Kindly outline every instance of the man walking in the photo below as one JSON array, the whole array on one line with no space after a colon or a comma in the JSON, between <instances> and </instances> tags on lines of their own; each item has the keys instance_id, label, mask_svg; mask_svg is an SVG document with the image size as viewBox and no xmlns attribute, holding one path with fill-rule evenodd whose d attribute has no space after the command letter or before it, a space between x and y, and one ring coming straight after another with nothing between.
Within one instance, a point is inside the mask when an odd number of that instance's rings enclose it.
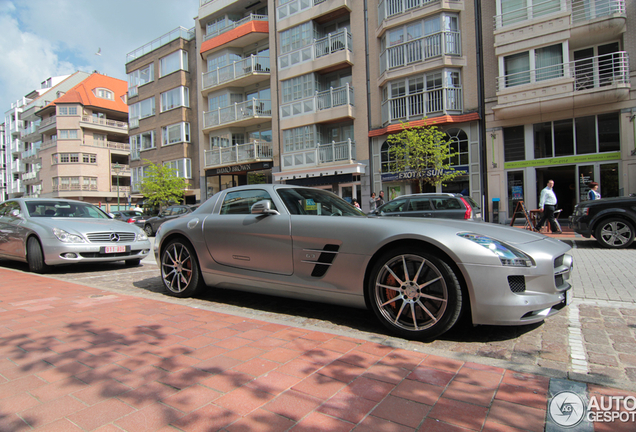
<instances>
[{"instance_id":1,"label":"man walking","mask_svg":"<svg viewBox=\"0 0 636 432\"><path fill-rule=\"evenodd\" d=\"M554 216L554 212L556 208L557 200L556 196L553 190L554 182L553 180L549 180L546 187L541 191L540 198L539 207L543 213L541 219L535 228L538 232L547 220L549 223L551 232L560 234L561 232L557 224Z\"/></svg>"}]
</instances>

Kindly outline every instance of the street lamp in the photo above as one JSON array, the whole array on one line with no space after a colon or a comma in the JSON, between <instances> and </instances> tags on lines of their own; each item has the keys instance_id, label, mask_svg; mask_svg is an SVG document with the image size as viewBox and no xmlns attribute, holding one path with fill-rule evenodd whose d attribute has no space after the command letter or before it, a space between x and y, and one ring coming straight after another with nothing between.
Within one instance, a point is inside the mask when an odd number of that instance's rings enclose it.
<instances>
[{"instance_id":1,"label":"street lamp","mask_svg":"<svg viewBox=\"0 0 636 432\"><path fill-rule=\"evenodd\" d=\"M122 167L117 161L113 167L113 172L114 170L117 177L117 209L119 212L120 208L120 202L119 183L119 173L122 168Z\"/></svg>"}]
</instances>

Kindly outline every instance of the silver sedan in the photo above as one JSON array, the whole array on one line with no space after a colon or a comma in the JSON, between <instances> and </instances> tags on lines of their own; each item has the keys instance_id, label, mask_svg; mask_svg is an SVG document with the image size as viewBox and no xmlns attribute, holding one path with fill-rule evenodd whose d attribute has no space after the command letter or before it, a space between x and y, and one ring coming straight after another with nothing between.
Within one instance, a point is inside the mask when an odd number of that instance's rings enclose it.
<instances>
[{"instance_id":1,"label":"silver sedan","mask_svg":"<svg viewBox=\"0 0 636 432\"><path fill-rule=\"evenodd\" d=\"M125 261L126 265L139 265L140 261L150 253L151 244L143 231L135 225L112 219L96 206L80 201L53 198L49 199L41 198L37 199L17 198L0 203L0 257L28 263L30 271L44 274L50 266L83 262L102 262Z\"/></svg>"},{"instance_id":2,"label":"silver sedan","mask_svg":"<svg viewBox=\"0 0 636 432\"><path fill-rule=\"evenodd\" d=\"M213 196L192 213L161 225L156 235L154 251L167 293L179 297L192 296L205 287L234 289L371 309L384 325L398 335L412 339L428 339L436 337L451 329L464 313L474 324L517 325L539 322L556 313L572 301L569 281L573 261L566 243L529 231L492 224L439 219L368 217L334 194L318 189L284 185L249 185L225 190Z\"/></svg>"}]
</instances>

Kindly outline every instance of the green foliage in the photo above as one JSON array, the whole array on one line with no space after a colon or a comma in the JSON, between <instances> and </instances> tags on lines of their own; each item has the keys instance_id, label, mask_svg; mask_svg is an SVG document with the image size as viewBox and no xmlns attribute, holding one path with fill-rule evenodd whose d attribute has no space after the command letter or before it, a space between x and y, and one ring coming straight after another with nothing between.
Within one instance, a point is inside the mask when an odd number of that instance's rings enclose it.
<instances>
[{"instance_id":1,"label":"green foliage","mask_svg":"<svg viewBox=\"0 0 636 432\"><path fill-rule=\"evenodd\" d=\"M416 173L419 184L420 191L424 190L422 185L427 184L435 186L442 184L464 174L461 172L455 172L450 163L451 158L457 156L458 152L450 153L450 141L445 133L441 131L434 125L428 125L425 118L425 125L412 127L407 123L402 122L402 131L388 136L390 158L394 161L388 167L394 172L412 171ZM432 171L434 175L425 175Z\"/></svg>"},{"instance_id":2,"label":"green foliage","mask_svg":"<svg viewBox=\"0 0 636 432\"><path fill-rule=\"evenodd\" d=\"M184 198L186 185L185 179L177 176L175 170L162 165L157 165L148 160L143 161L149 165L140 184L140 192L144 195L145 205L149 207L158 207L161 209L169 204L182 202Z\"/></svg>"}]
</instances>

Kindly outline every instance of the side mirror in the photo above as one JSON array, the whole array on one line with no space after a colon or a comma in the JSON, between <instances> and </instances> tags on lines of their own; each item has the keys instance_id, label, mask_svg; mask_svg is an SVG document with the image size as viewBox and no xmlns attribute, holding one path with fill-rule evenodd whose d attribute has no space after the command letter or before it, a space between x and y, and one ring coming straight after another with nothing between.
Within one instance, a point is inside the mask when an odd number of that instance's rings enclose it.
<instances>
[{"instance_id":1,"label":"side mirror","mask_svg":"<svg viewBox=\"0 0 636 432\"><path fill-rule=\"evenodd\" d=\"M271 208L271 201L267 200L262 200L255 203L251 208L251 214L272 215L281 215L278 211Z\"/></svg>"},{"instance_id":2,"label":"side mirror","mask_svg":"<svg viewBox=\"0 0 636 432\"><path fill-rule=\"evenodd\" d=\"M17 218L24 219L19 209L15 209L10 211L9 216L12 217Z\"/></svg>"}]
</instances>

